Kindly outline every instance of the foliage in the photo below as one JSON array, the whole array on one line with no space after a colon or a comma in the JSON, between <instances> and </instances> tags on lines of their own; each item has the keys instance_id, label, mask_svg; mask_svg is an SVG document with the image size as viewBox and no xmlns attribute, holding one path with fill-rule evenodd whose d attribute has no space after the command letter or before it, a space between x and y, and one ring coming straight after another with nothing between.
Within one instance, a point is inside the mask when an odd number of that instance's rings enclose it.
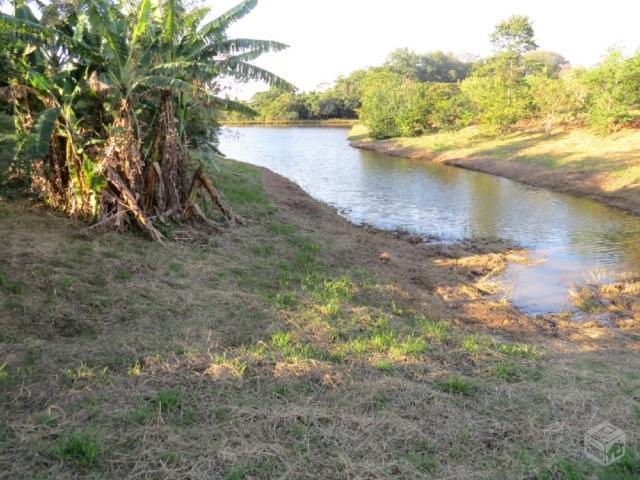
<instances>
[{"instance_id":1,"label":"foliage","mask_svg":"<svg viewBox=\"0 0 640 480\"><path fill-rule=\"evenodd\" d=\"M554 52L541 50L529 51L524 56L524 61L529 73L541 73L550 77L557 78L564 67L568 66L568 61L561 54Z\"/></svg>"},{"instance_id":2,"label":"foliage","mask_svg":"<svg viewBox=\"0 0 640 480\"><path fill-rule=\"evenodd\" d=\"M569 79L557 79L551 78L544 74L530 75L526 79L529 89L534 114L543 120L546 132L550 134L553 126L556 122L569 119L574 116L584 108L584 97L580 95L579 85Z\"/></svg>"},{"instance_id":3,"label":"foliage","mask_svg":"<svg viewBox=\"0 0 640 480\"><path fill-rule=\"evenodd\" d=\"M499 133L504 131L515 122L528 116L530 103L529 89L525 79L522 58L519 54L512 52L498 53L488 61L461 84L461 90L466 95L476 112L476 117L481 127L488 133Z\"/></svg>"},{"instance_id":4,"label":"foliage","mask_svg":"<svg viewBox=\"0 0 640 480\"><path fill-rule=\"evenodd\" d=\"M406 48L394 50L388 57L385 63L385 68L390 71L410 79L422 82L435 82L454 83L464 79L469 73L471 68L471 64L461 60L451 53L445 53L441 51L437 51L420 54L411 51Z\"/></svg>"},{"instance_id":5,"label":"foliage","mask_svg":"<svg viewBox=\"0 0 640 480\"><path fill-rule=\"evenodd\" d=\"M369 129L369 133L372 138L382 138L419 133L424 130L430 110L422 84L406 79L399 75L386 71L381 71L369 76L365 82L360 115L360 119Z\"/></svg>"},{"instance_id":6,"label":"foliage","mask_svg":"<svg viewBox=\"0 0 640 480\"><path fill-rule=\"evenodd\" d=\"M609 133L622 123L632 118L632 111L640 107L640 52L629 58L625 58L620 51L612 51L603 62L596 66L584 76L589 90L589 104L588 111L590 124L598 131L604 133Z\"/></svg>"},{"instance_id":7,"label":"foliage","mask_svg":"<svg viewBox=\"0 0 640 480\"><path fill-rule=\"evenodd\" d=\"M195 147L210 155L215 154L215 112L219 110L251 111L244 105L217 96L219 79L224 76L243 80L252 79L261 80L285 89L291 87L286 81L250 62L266 52L283 50L287 46L273 41L227 38L226 29L256 7L256 0L244 0L214 20L207 20L208 8L191 8L177 0L141 0L124 5L112 0L73 0L54 2L31 9L27 4L16 2L13 15L0 14L0 34L3 40L0 56L10 57L9 66L1 71L2 99L11 105L16 125L17 154L14 169L17 174L31 180L32 189L49 204L70 214L119 229L135 224L155 239L163 238L155 224L166 220L205 219L200 208L197 186L203 187L228 221L234 217L222 205L218 194L204 175L198 160L190 155L189 148Z\"/></svg>"},{"instance_id":8,"label":"foliage","mask_svg":"<svg viewBox=\"0 0 640 480\"><path fill-rule=\"evenodd\" d=\"M299 92L295 93L275 86L266 91L256 93L247 105L257 113L257 120L265 122L290 122L300 120L355 119L361 104L362 88L363 83L368 74L367 70L358 70L346 77L339 77L331 88L324 91ZM248 115L239 115L241 119Z\"/></svg>"},{"instance_id":9,"label":"foliage","mask_svg":"<svg viewBox=\"0 0 640 480\"><path fill-rule=\"evenodd\" d=\"M537 45L534 38L534 31L529 17L518 15L513 15L508 19L501 22L496 26L494 31L490 36L491 42L497 51L505 51L517 53L521 55L527 52L537 49Z\"/></svg>"}]
</instances>

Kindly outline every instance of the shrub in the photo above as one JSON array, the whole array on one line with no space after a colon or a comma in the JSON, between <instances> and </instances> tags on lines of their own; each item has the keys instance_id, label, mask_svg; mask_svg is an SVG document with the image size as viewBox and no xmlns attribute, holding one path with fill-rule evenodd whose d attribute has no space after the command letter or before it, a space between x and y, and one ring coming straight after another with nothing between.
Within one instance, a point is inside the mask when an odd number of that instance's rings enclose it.
<instances>
[{"instance_id":1,"label":"shrub","mask_svg":"<svg viewBox=\"0 0 640 480\"><path fill-rule=\"evenodd\" d=\"M612 51L601 64L595 67L586 74L585 79L589 89L589 98L588 117L590 125L597 131L604 133L608 133L612 131L620 124L632 118L632 110L640 106L640 52L630 58L625 59L620 51Z\"/></svg>"}]
</instances>

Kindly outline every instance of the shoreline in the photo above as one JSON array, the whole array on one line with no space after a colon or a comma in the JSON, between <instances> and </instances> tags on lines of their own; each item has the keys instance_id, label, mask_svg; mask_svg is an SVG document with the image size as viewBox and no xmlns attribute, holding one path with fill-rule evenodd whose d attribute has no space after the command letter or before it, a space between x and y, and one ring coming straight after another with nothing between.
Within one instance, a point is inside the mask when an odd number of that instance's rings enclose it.
<instances>
[{"instance_id":1,"label":"shoreline","mask_svg":"<svg viewBox=\"0 0 640 480\"><path fill-rule=\"evenodd\" d=\"M176 452L180 461L162 466L172 478L205 465L207 476L221 477L250 464L258 479L289 473L296 478L352 478L377 469L376 478L421 478L424 474L422 455L428 451L431 478L526 476L554 470L568 458L583 472L593 468L581 460L583 429L597 415L625 428L630 438L639 438L632 393L640 387L637 371L638 320L614 330L592 321L575 322L563 315L529 317L505 302L489 298L493 276L522 255L510 244L477 240L447 245L422 243L408 235L354 225L292 181L268 169L221 158L221 171L212 178L231 209L247 220L246 225L223 229L212 237L181 226L165 249L135 233L86 234L86 224L55 215L27 199L0 200L0 228L8 254L0 264L0 353L0 399L7 400L0 417L8 432L0 458L14 478L49 477L74 478L87 472L87 466L58 458L73 438L94 446L98 452L91 472L110 478L127 478L165 462L165 452ZM544 450L554 454L549 458L538 457L525 469L518 462L522 444L530 456ZM570 419L565 435L551 438L538 432ZM268 444L277 461L264 470L259 452ZM337 449L312 449L300 460L301 445L337 445ZM471 455L450 455L430 445L450 445L453 452L470 449ZM367 439L363 449L353 442L354 436ZM613 369L625 382L610 382ZM419 459L398 464L397 458Z\"/></svg>"},{"instance_id":2,"label":"shoreline","mask_svg":"<svg viewBox=\"0 0 640 480\"><path fill-rule=\"evenodd\" d=\"M350 145L355 148L376 152L395 157L421 161L428 161L507 178L524 184L557 192L590 199L621 210L636 216L640 216L640 188L634 189L624 189L617 191L607 191L602 186L605 180L606 174L583 172L563 172L538 165L521 163L507 159L501 159L488 156L476 156L462 157L454 155L450 152L435 152L424 148L401 145L396 139L374 140L353 140L349 139Z\"/></svg>"},{"instance_id":3,"label":"shoreline","mask_svg":"<svg viewBox=\"0 0 640 480\"><path fill-rule=\"evenodd\" d=\"M284 127L307 126L345 127L352 127L358 124L358 119L328 119L326 120L306 120L284 121L246 121L230 120L221 122L221 127L229 126L233 127L250 126L268 126L275 127L280 126Z\"/></svg>"}]
</instances>

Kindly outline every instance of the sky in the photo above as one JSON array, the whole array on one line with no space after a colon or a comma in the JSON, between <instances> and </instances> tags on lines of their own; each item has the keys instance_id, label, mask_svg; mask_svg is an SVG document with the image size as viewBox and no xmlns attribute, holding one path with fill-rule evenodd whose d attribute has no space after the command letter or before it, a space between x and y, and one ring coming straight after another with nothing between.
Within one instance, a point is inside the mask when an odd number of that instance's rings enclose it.
<instances>
[{"instance_id":1,"label":"sky","mask_svg":"<svg viewBox=\"0 0 640 480\"><path fill-rule=\"evenodd\" d=\"M359 0L259 0L256 10L229 28L230 36L278 40L291 46L288 50L263 56L254 63L283 77L304 91L325 87L339 75L346 75L355 69L381 64L392 50L403 46L421 53L436 50L483 56L492 52L488 36L497 23L513 14L527 15L532 19L539 48L560 52L575 66L589 66L598 62L611 46L625 47L628 54L640 47L640 0ZM227 93L232 97L247 98L256 91L266 89L260 85L233 85ZM240 0L206 0L215 13L222 13Z\"/></svg>"}]
</instances>

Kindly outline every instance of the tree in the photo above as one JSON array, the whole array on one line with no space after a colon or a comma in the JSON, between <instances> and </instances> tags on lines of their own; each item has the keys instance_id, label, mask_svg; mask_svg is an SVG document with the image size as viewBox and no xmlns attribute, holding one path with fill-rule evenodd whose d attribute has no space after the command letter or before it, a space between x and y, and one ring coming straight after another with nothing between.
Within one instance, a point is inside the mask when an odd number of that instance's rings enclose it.
<instances>
[{"instance_id":1,"label":"tree","mask_svg":"<svg viewBox=\"0 0 640 480\"><path fill-rule=\"evenodd\" d=\"M581 104L580 91L570 80L551 78L543 73L537 73L539 74L527 76L526 80L529 86L529 90L535 115L543 120L545 132L550 135L555 123L569 118L581 110Z\"/></svg>"},{"instance_id":2,"label":"tree","mask_svg":"<svg viewBox=\"0 0 640 480\"><path fill-rule=\"evenodd\" d=\"M489 134L495 134L503 132L512 124L530 115L530 99L528 86L524 79L524 68L514 61L514 55L511 51L497 54L486 62L469 77L460 84L462 92L472 104L481 127Z\"/></svg>"},{"instance_id":3,"label":"tree","mask_svg":"<svg viewBox=\"0 0 640 480\"><path fill-rule=\"evenodd\" d=\"M589 87L588 112L590 126L602 133L608 133L616 129L618 125L632 118L632 111L640 107L640 51L630 58L625 58L620 51L614 50L609 53L605 60L587 73L584 79Z\"/></svg>"},{"instance_id":4,"label":"tree","mask_svg":"<svg viewBox=\"0 0 640 480\"><path fill-rule=\"evenodd\" d=\"M454 54L437 51L421 54L420 55L405 48L394 50L388 57L385 63L385 67L392 72L417 81L424 82L435 82L454 83L464 79L469 73L471 65L458 59Z\"/></svg>"},{"instance_id":5,"label":"tree","mask_svg":"<svg viewBox=\"0 0 640 480\"><path fill-rule=\"evenodd\" d=\"M17 46L26 43L23 72L10 78L12 91L26 91L29 98L14 98L14 114L29 132L27 151L36 162L31 183L48 202L74 215L90 218L104 226L121 227L135 223L156 239L162 239L156 223L198 217L210 224L197 203L197 187L202 187L227 220L235 218L224 205L196 159L191 156L188 147L216 149L210 135L214 127L197 125L203 109L230 109L250 111L245 105L216 96L218 79L224 75L242 79L258 79L287 88L289 84L277 76L249 63L264 52L281 50L287 46L276 42L248 39L228 39L226 32L229 25L247 15L256 5L256 0L245 0L219 17L205 23L206 9L188 9L178 0L163 0L154 5L148 0L141 0L124 9L111 0L78 0L74 2L54 2L43 9L40 20L24 5L17 6L13 15L1 14L0 24L11 29ZM29 101L38 112L33 121L24 110Z\"/></svg>"},{"instance_id":6,"label":"tree","mask_svg":"<svg viewBox=\"0 0 640 480\"><path fill-rule=\"evenodd\" d=\"M499 23L490 37L492 44L497 51L505 51L514 52L520 55L534 50L538 47L535 41L533 28L529 17L518 15L512 15L510 18Z\"/></svg>"},{"instance_id":7,"label":"tree","mask_svg":"<svg viewBox=\"0 0 640 480\"><path fill-rule=\"evenodd\" d=\"M439 102L446 98L449 85L426 83L413 81L388 71L379 71L369 75L364 85L362 104L360 112L360 119L369 130L369 135L373 138L384 138L398 136L410 136L420 134L435 127L434 113Z\"/></svg>"},{"instance_id":8,"label":"tree","mask_svg":"<svg viewBox=\"0 0 640 480\"><path fill-rule=\"evenodd\" d=\"M524 61L528 72L533 73L542 73L549 77L553 77L557 78L562 69L570 63L560 54L554 52L541 50L536 50L526 53L524 56Z\"/></svg>"}]
</instances>

